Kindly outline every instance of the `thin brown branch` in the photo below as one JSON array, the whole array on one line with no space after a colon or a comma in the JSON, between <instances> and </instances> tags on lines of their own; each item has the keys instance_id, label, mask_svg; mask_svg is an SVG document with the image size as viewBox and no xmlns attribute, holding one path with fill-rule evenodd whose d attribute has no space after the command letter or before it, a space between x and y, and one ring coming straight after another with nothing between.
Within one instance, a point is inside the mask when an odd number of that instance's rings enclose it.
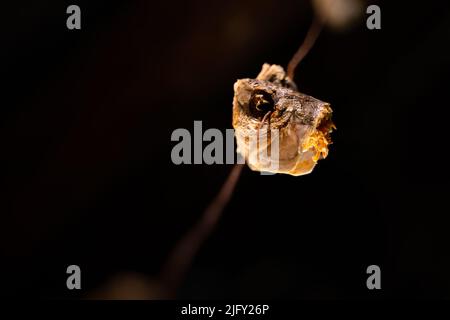
<instances>
[{"instance_id":1,"label":"thin brown branch","mask_svg":"<svg viewBox=\"0 0 450 320\"><path fill-rule=\"evenodd\" d=\"M300 62L307 54L310 51L318 37L323 27L323 21L316 17L313 21L302 44L301 45L290 61L287 68L287 75L293 82L295 70Z\"/></svg>"},{"instance_id":2,"label":"thin brown branch","mask_svg":"<svg viewBox=\"0 0 450 320\"><path fill-rule=\"evenodd\" d=\"M244 164L235 164L219 192L209 205L205 210L201 218L187 233L178 243L170 254L165 264L162 269L161 276L162 281L170 295L174 295L179 286L193 259L201 246L210 233L212 232L224 209L228 203L233 193Z\"/></svg>"}]
</instances>

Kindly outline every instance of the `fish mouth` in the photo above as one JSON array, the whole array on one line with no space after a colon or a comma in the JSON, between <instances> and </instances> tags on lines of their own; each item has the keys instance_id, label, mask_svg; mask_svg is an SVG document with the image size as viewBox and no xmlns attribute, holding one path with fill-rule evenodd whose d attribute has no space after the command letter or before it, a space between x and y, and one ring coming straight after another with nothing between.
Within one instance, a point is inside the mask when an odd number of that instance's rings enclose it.
<instances>
[{"instance_id":1,"label":"fish mouth","mask_svg":"<svg viewBox=\"0 0 450 320\"><path fill-rule=\"evenodd\" d=\"M301 146L302 152L311 151L313 154L312 159L315 163L320 159L326 158L328 154L328 146L332 144L331 135L332 131L337 129L332 120L332 110L328 103L323 106L322 111L317 118L313 127L310 134L306 137Z\"/></svg>"}]
</instances>

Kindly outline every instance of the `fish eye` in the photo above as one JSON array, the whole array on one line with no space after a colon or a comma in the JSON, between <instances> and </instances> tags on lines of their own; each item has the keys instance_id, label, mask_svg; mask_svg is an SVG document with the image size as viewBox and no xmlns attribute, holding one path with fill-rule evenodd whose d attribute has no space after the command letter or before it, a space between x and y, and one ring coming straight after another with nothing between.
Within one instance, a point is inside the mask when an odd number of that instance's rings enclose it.
<instances>
[{"instance_id":1,"label":"fish eye","mask_svg":"<svg viewBox=\"0 0 450 320\"><path fill-rule=\"evenodd\" d=\"M271 95L267 92L263 91L255 91L252 95L249 102L249 110L251 115L255 117L260 117L264 116L267 112L272 111L273 111L274 107L274 102Z\"/></svg>"}]
</instances>

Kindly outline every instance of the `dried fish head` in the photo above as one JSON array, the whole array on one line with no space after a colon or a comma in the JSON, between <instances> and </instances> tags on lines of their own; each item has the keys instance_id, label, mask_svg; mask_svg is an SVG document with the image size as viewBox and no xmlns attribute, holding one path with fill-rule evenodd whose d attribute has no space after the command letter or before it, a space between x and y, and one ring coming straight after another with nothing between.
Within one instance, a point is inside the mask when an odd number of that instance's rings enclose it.
<instances>
[{"instance_id":1,"label":"dried fish head","mask_svg":"<svg viewBox=\"0 0 450 320\"><path fill-rule=\"evenodd\" d=\"M311 172L319 159L325 158L328 153L328 146L331 142L330 134L335 127L331 119L332 110L329 104L297 91L296 84L287 77L281 66L264 64L260 73L256 79L240 79L234 84L233 121L237 142L237 151L245 158L247 163L252 170L289 174L294 176L303 175Z\"/></svg>"}]
</instances>

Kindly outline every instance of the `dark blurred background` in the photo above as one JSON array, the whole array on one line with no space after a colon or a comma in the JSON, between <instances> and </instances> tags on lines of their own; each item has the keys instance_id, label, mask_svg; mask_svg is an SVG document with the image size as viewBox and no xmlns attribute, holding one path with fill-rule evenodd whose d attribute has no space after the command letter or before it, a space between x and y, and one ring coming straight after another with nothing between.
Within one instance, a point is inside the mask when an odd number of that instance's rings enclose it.
<instances>
[{"instance_id":1,"label":"dark blurred background","mask_svg":"<svg viewBox=\"0 0 450 320\"><path fill-rule=\"evenodd\" d=\"M181 127L193 130L193 120L203 120L203 128L230 128L233 84L237 78L255 77L264 62L286 65L305 37L315 11L310 1L268 0L232 1L12 1L2 4L1 87L0 246L1 294L5 296L62 298L108 297L108 290L124 283L139 286L148 294L168 252L197 219L218 190L232 167L228 165L174 165L171 161L171 131ZM428 297L450 298L450 245L448 195L447 125L450 54L450 12L445 1L429 1L417 4L406 1L365 1L381 6L382 30L367 30L365 12L344 30L327 26L310 53L297 69L296 80L300 91L331 103L337 128L328 159L321 161L311 175L294 177L284 175L264 176L245 168L233 197L215 231L200 250L180 290L178 298L367 298ZM82 291L66 289L66 268L75 263L82 269ZM81 6L82 30L66 29L66 7L72 3ZM369 291L366 287L366 267L372 264L380 265L382 290Z\"/></svg>"}]
</instances>

